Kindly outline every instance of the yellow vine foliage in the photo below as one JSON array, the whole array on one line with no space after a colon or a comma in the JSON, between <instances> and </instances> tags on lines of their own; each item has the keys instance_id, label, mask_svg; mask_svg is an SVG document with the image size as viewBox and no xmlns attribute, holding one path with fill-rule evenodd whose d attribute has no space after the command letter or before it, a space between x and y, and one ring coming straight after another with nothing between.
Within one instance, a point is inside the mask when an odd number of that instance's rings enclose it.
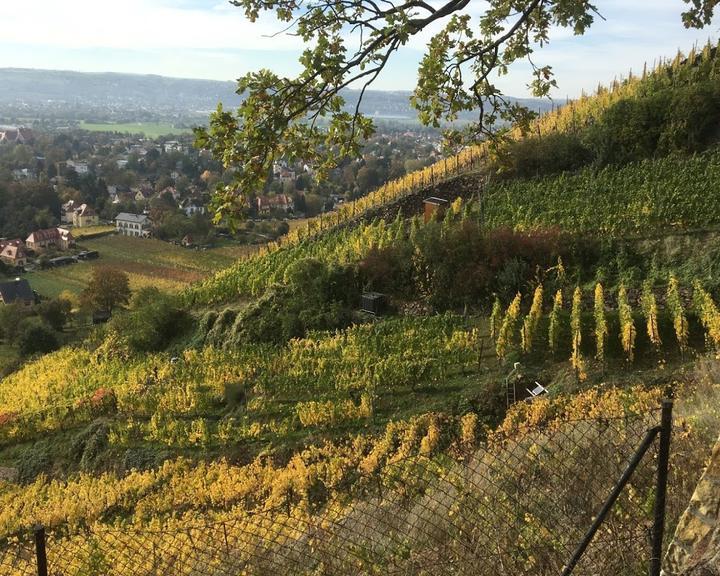
<instances>
[{"instance_id":1,"label":"yellow vine foliage","mask_svg":"<svg viewBox=\"0 0 720 576\"><path fill-rule=\"evenodd\" d=\"M605 308L604 290L602 284L598 282L595 287L594 296L594 310L595 328L596 350L596 359L603 363L604 357L605 344L608 336L608 332Z\"/></svg>"},{"instance_id":2,"label":"yellow vine foliage","mask_svg":"<svg viewBox=\"0 0 720 576\"><path fill-rule=\"evenodd\" d=\"M499 358L504 359L509 351L515 346L515 335L517 331L520 312L521 294L517 293L513 300L506 310L496 343L496 353Z\"/></svg>"},{"instance_id":3,"label":"yellow vine foliage","mask_svg":"<svg viewBox=\"0 0 720 576\"><path fill-rule=\"evenodd\" d=\"M670 273L666 297L666 300L668 308L672 317L674 330L679 348L682 354L686 351L688 346L688 342L689 326L685 311L680 294L679 283L675 275Z\"/></svg>"},{"instance_id":4,"label":"yellow vine foliage","mask_svg":"<svg viewBox=\"0 0 720 576\"><path fill-rule=\"evenodd\" d=\"M579 286L574 289L572 302L571 317L572 352L571 359L571 363L578 379L584 381L587 377L585 370L585 363L581 352L582 336L582 292Z\"/></svg>"},{"instance_id":5,"label":"yellow vine foliage","mask_svg":"<svg viewBox=\"0 0 720 576\"><path fill-rule=\"evenodd\" d=\"M530 310L523 322L522 335L522 346L523 352L528 353L532 350L533 343L543 312L543 288L541 283L535 289Z\"/></svg>"},{"instance_id":6,"label":"yellow vine foliage","mask_svg":"<svg viewBox=\"0 0 720 576\"><path fill-rule=\"evenodd\" d=\"M631 307L628 300L625 284L621 283L618 290L618 309L620 325L620 338L622 346L627 358L631 363L634 359L634 352L636 335L636 331Z\"/></svg>"},{"instance_id":7,"label":"yellow vine foliage","mask_svg":"<svg viewBox=\"0 0 720 576\"><path fill-rule=\"evenodd\" d=\"M577 420L600 418L619 418L631 415L643 415L659 407L663 396L662 390L639 385L628 388L593 388L570 396L546 397L539 398L530 403L519 402L510 407L502 424L490 434L488 439L490 443L500 442L510 438L516 438L541 427L553 427Z\"/></svg>"},{"instance_id":8,"label":"yellow vine foliage","mask_svg":"<svg viewBox=\"0 0 720 576\"><path fill-rule=\"evenodd\" d=\"M562 290L558 288L553 300L553 305L549 320L548 339L549 347L552 353L558 352L557 351L559 343L560 321L560 316L563 306L563 297Z\"/></svg>"},{"instance_id":9,"label":"yellow vine foliage","mask_svg":"<svg viewBox=\"0 0 720 576\"><path fill-rule=\"evenodd\" d=\"M710 294L706 292L699 280L696 280L693 285L693 297L696 309L701 322L706 332L706 339L713 345L716 350L720 350L720 313Z\"/></svg>"},{"instance_id":10,"label":"yellow vine foliage","mask_svg":"<svg viewBox=\"0 0 720 576\"><path fill-rule=\"evenodd\" d=\"M647 333L651 343L659 349L662 344L658 324L658 312L656 300L652 287L651 281L644 281L641 297L641 306L646 322Z\"/></svg>"}]
</instances>

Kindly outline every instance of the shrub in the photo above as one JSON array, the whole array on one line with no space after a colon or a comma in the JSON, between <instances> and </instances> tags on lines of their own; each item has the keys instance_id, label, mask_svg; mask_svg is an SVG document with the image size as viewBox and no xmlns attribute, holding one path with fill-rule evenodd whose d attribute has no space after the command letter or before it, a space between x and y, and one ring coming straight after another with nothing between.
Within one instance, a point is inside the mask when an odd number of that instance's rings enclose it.
<instances>
[{"instance_id":1,"label":"shrub","mask_svg":"<svg viewBox=\"0 0 720 576\"><path fill-rule=\"evenodd\" d=\"M19 480L24 483L32 482L38 475L49 470L52 464L51 449L49 443L45 440L37 442L32 446L21 451L17 462L18 476Z\"/></svg>"},{"instance_id":2,"label":"shrub","mask_svg":"<svg viewBox=\"0 0 720 576\"><path fill-rule=\"evenodd\" d=\"M301 337L311 330L332 330L348 326L351 321L351 309L358 297L354 271L350 267L330 266L313 259L304 259L289 266L284 277L286 283L273 286L245 309L236 317L232 330L231 345L238 346L251 342L283 343L293 338ZM223 321L224 311L217 320L215 331L219 322Z\"/></svg>"},{"instance_id":3,"label":"shrub","mask_svg":"<svg viewBox=\"0 0 720 576\"><path fill-rule=\"evenodd\" d=\"M164 294L154 288L145 288L136 295L129 311L114 316L110 323L110 329L118 334L123 341L127 343L131 350L138 352L150 352L164 350L172 340L187 333L192 325L192 319L186 311L181 308L174 297Z\"/></svg>"},{"instance_id":4,"label":"shrub","mask_svg":"<svg viewBox=\"0 0 720 576\"><path fill-rule=\"evenodd\" d=\"M529 137L509 144L503 163L504 168L509 174L521 177L528 177L554 174L565 171L574 171L592 162L592 153L576 134L554 132L540 137Z\"/></svg>"},{"instance_id":5,"label":"shrub","mask_svg":"<svg viewBox=\"0 0 720 576\"><path fill-rule=\"evenodd\" d=\"M59 348L59 341L54 331L42 324L30 324L22 331L18 342L20 354L24 356L29 356L35 354L43 354L51 352Z\"/></svg>"}]
</instances>

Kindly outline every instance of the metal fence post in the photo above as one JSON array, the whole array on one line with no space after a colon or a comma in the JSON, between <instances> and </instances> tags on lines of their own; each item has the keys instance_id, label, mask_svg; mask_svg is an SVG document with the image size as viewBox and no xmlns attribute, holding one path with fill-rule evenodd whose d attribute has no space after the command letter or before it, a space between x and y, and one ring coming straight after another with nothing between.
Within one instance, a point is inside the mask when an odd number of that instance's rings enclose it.
<instances>
[{"instance_id":1,"label":"metal fence post","mask_svg":"<svg viewBox=\"0 0 720 576\"><path fill-rule=\"evenodd\" d=\"M597 516L581 542L576 549L572 557L568 563L564 568L561 576L569 576L573 571L575 567L592 541L596 533L610 512L616 501L627 484L660 431L660 426L648 430L642 442L631 459L622 475L611 492Z\"/></svg>"},{"instance_id":2,"label":"metal fence post","mask_svg":"<svg viewBox=\"0 0 720 576\"><path fill-rule=\"evenodd\" d=\"M38 576L48 576L46 549L46 536L44 527L38 525L34 529L34 535L36 552L37 570Z\"/></svg>"},{"instance_id":3,"label":"metal fence post","mask_svg":"<svg viewBox=\"0 0 720 576\"><path fill-rule=\"evenodd\" d=\"M665 515L669 462L670 446L672 430L672 417L673 401L669 399L664 399L662 405L660 440L658 456L658 464L654 510L654 518L652 536L652 551L649 570L649 576L660 576L661 571L663 544L665 520Z\"/></svg>"}]
</instances>

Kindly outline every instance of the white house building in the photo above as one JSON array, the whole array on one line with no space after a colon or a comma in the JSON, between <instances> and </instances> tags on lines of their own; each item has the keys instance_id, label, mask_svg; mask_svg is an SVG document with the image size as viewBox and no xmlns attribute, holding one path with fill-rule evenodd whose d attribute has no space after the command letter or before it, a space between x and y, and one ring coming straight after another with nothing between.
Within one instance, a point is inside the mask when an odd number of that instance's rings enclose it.
<instances>
[{"instance_id":1,"label":"white house building","mask_svg":"<svg viewBox=\"0 0 720 576\"><path fill-rule=\"evenodd\" d=\"M138 237L149 237L151 224L147 215L139 214L123 213L125 212L119 214L115 219L117 232L122 235Z\"/></svg>"}]
</instances>

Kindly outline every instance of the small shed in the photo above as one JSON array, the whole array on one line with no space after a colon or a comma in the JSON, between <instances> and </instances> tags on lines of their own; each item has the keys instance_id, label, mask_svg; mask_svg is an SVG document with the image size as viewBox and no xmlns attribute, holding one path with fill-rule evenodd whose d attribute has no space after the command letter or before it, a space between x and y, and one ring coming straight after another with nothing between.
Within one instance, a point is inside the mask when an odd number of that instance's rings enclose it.
<instances>
[{"instance_id":1,"label":"small shed","mask_svg":"<svg viewBox=\"0 0 720 576\"><path fill-rule=\"evenodd\" d=\"M438 220L444 218L445 212L449 204L448 200L436 197L428 197L423 201L424 205L424 222L427 223L434 219Z\"/></svg>"},{"instance_id":2,"label":"small shed","mask_svg":"<svg viewBox=\"0 0 720 576\"><path fill-rule=\"evenodd\" d=\"M92 321L93 325L105 324L110 320L111 316L111 312L106 310L94 310L92 313Z\"/></svg>"},{"instance_id":3,"label":"small shed","mask_svg":"<svg viewBox=\"0 0 720 576\"><path fill-rule=\"evenodd\" d=\"M377 292L367 292L362 295L361 306L362 311L378 316L384 312L385 306L385 295Z\"/></svg>"}]
</instances>

